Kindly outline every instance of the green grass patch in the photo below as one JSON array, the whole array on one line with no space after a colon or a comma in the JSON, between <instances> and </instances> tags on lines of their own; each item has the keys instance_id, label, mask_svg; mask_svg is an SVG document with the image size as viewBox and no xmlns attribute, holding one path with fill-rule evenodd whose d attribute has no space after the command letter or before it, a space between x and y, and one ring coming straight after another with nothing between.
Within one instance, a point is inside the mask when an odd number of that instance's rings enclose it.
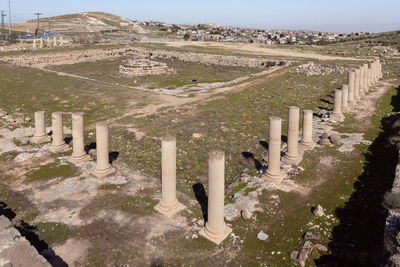
<instances>
[{"instance_id":1,"label":"green grass patch","mask_svg":"<svg viewBox=\"0 0 400 267\"><path fill-rule=\"evenodd\" d=\"M55 162L41 166L40 168L27 174L26 177L26 181L32 182L33 181L43 181L52 179L57 178L66 178L76 176L78 173L78 169L73 165L69 163L64 164L66 165L62 165L57 161Z\"/></svg>"}]
</instances>

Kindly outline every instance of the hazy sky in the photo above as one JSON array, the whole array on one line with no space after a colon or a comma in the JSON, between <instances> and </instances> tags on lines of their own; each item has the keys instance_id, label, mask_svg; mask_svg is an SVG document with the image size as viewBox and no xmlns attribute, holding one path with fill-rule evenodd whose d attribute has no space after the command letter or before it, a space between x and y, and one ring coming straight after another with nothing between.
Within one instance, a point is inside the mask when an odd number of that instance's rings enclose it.
<instances>
[{"instance_id":1,"label":"hazy sky","mask_svg":"<svg viewBox=\"0 0 400 267\"><path fill-rule=\"evenodd\" d=\"M195 0L143 0L139 1L119 0L108 1L102 0L11 0L12 18L14 22L20 22L34 18L33 13L40 12L47 16L51 16L88 11L102 11L140 21L149 20L180 24L216 23L222 25L259 28L266 29L304 29L342 32L365 31L375 32L395 30L400 30L400 0L262 0ZM8 15L8 0L0 0L0 10L5 10Z\"/></svg>"}]
</instances>

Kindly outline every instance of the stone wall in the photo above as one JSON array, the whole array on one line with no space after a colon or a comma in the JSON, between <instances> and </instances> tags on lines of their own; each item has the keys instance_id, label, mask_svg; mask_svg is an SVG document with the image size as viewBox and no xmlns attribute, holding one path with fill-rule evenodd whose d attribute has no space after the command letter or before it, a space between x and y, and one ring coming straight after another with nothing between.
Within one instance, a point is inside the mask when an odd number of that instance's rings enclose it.
<instances>
[{"instance_id":1,"label":"stone wall","mask_svg":"<svg viewBox=\"0 0 400 267\"><path fill-rule=\"evenodd\" d=\"M385 255L387 260L383 266L400 266L400 213L398 209L388 209L388 215L386 219L385 227L384 232L384 247ZM398 163L396 168L395 177L392 188L391 193L400 193L400 153L399 155Z\"/></svg>"},{"instance_id":2,"label":"stone wall","mask_svg":"<svg viewBox=\"0 0 400 267\"><path fill-rule=\"evenodd\" d=\"M12 224L9 219L1 215L0 218L0 266L19 266L42 267L52 267L45 258L39 254L35 248L28 242Z\"/></svg>"},{"instance_id":3,"label":"stone wall","mask_svg":"<svg viewBox=\"0 0 400 267\"><path fill-rule=\"evenodd\" d=\"M119 66L119 72L126 75L131 76L139 76L156 75L160 75L174 70L168 68L167 64L163 62L151 61L147 59L129 59L123 64Z\"/></svg>"},{"instance_id":4,"label":"stone wall","mask_svg":"<svg viewBox=\"0 0 400 267\"><path fill-rule=\"evenodd\" d=\"M177 51L173 50L149 49L138 47L129 47L131 48L108 49L94 49L82 51L75 51L54 53L11 56L0 57L0 60L23 66L29 66L42 67L48 65L54 65L69 64L108 59L124 56L141 56L153 58L175 60L212 65L234 66L265 69L278 65L287 65L288 61L274 60L269 60L262 58L258 58L220 55L201 53Z\"/></svg>"}]
</instances>

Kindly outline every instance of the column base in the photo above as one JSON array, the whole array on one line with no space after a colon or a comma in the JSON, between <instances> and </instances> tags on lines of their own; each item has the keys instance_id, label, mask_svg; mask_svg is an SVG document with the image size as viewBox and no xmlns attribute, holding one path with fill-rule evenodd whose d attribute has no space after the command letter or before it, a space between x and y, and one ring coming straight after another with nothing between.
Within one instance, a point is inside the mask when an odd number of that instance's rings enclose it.
<instances>
[{"instance_id":1,"label":"column base","mask_svg":"<svg viewBox=\"0 0 400 267\"><path fill-rule=\"evenodd\" d=\"M171 217L178 213L184 209L185 209L185 206L181 203L177 201L177 202L175 205L171 206L166 206L161 203L161 201L156 205L155 204L154 209L158 212L168 217Z\"/></svg>"},{"instance_id":2,"label":"column base","mask_svg":"<svg viewBox=\"0 0 400 267\"><path fill-rule=\"evenodd\" d=\"M91 159L90 155L89 155L85 153L84 154L80 156L76 156L72 155L68 160L70 162L76 164L89 161L90 159L91 161Z\"/></svg>"},{"instance_id":3,"label":"column base","mask_svg":"<svg viewBox=\"0 0 400 267\"><path fill-rule=\"evenodd\" d=\"M200 230L199 234L207 239L212 242L218 245L224 240L225 240L232 231L233 230L229 227L225 225L225 228L221 236L217 236L213 235L210 231L207 230L207 226L204 227Z\"/></svg>"},{"instance_id":4,"label":"column base","mask_svg":"<svg viewBox=\"0 0 400 267\"><path fill-rule=\"evenodd\" d=\"M287 154L283 156L281 160L284 164L289 165L297 165L302 161L302 157L298 156L299 157L294 157L288 156Z\"/></svg>"},{"instance_id":5,"label":"column base","mask_svg":"<svg viewBox=\"0 0 400 267\"><path fill-rule=\"evenodd\" d=\"M350 111L350 107L348 106L344 107L342 106L341 110L342 108L342 112L349 112Z\"/></svg>"},{"instance_id":6,"label":"column base","mask_svg":"<svg viewBox=\"0 0 400 267\"><path fill-rule=\"evenodd\" d=\"M344 115L341 113L331 113L330 115L330 119L335 121L342 122L344 119Z\"/></svg>"},{"instance_id":7,"label":"column base","mask_svg":"<svg viewBox=\"0 0 400 267\"><path fill-rule=\"evenodd\" d=\"M304 142L300 141L299 143L299 147L304 150L312 150L315 146L315 142Z\"/></svg>"},{"instance_id":8,"label":"column base","mask_svg":"<svg viewBox=\"0 0 400 267\"><path fill-rule=\"evenodd\" d=\"M51 141L51 137L50 136L46 134L47 135L41 136L33 136L30 141L32 143L37 144L46 143Z\"/></svg>"},{"instance_id":9,"label":"column base","mask_svg":"<svg viewBox=\"0 0 400 267\"><path fill-rule=\"evenodd\" d=\"M276 184L280 184L282 181L284 177L282 174L283 173L278 174L274 174L268 173L268 169L267 172L261 175L261 178L266 180L272 183Z\"/></svg>"},{"instance_id":10,"label":"column base","mask_svg":"<svg viewBox=\"0 0 400 267\"><path fill-rule=\"evenodd\" d=\"M52 145L49 149L50 152L55 153L61 153L66 152L70 150L70 147L64 142L63 144L54 146Z\"/></svg>"},{"instance_id":11,"label":"column base","mask_svg":"<svg viewBox=\"0 0 400 267\"><path fill-rule=\"evenodd\" d=\"M103 170L94 169L90 174L93 176L97 178L103 178L110 175L114 174L117 171L110 165L107 169Z\"/></svg>"}]
</instances>

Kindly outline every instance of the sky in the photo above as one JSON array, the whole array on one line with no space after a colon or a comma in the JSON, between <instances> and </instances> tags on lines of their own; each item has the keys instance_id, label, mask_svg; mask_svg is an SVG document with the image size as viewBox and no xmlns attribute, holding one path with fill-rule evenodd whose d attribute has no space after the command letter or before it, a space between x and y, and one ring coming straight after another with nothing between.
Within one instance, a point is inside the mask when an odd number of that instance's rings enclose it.
<instances>
[{"instance_id":1,"label":"sky","mask_svg":"<svg viewBox=\"0 0 400 267\"><path fill-rule=\"evenodd\" d=\"M267 29L311 30L337 32L357 32L361 31L376 32L400 30L400 0L268 0L186 0L115 0L111 1L101 0L11 0L12 23L18 23L35 18L33 13L40 12L45 17L91 11L101 11L139 21L159 21L174 24L186 24L193 25L203 23L215 23L226 26L247 27L252 28ZM0 10L5 10L8 16L8 0L0 0ZM9 17L5 17L7 24Z\"/></svg>"}]
</instances>

